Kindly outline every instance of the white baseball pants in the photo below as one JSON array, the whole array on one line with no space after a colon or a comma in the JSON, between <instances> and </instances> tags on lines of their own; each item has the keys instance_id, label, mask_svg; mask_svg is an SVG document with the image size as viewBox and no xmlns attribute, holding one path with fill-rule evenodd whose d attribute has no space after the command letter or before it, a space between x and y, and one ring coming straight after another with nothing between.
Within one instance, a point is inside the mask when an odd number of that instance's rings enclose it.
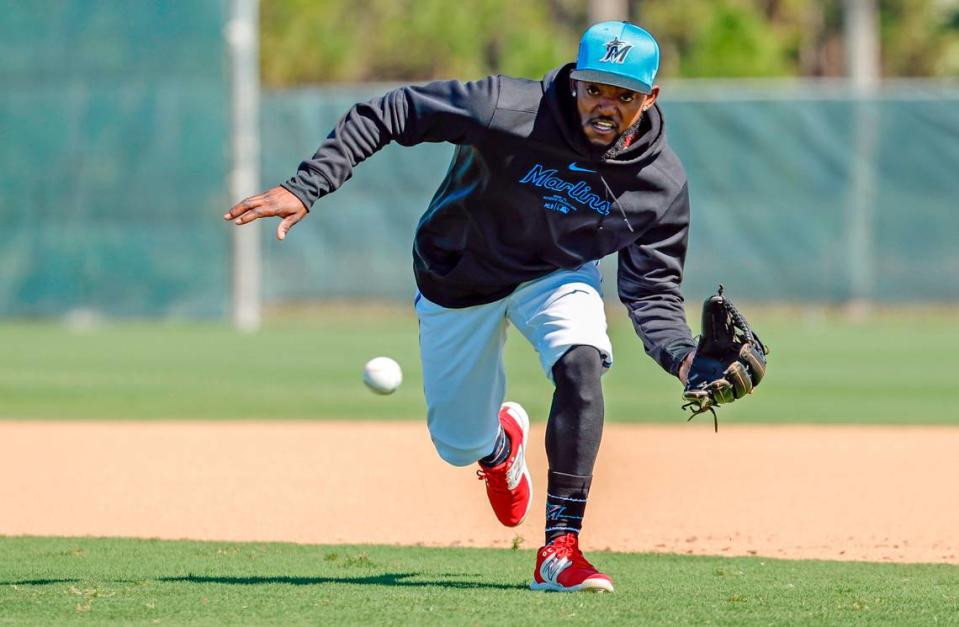
<instances>
[{"instance_id":1,"label":"white baseball pants","mask_svg":"<svg viewBox=\"0 0 959 627\"><path fill-rule=\"evenodd\" d=\"M601 277L596 262L590 262L574 270L559 270L539 279L522 284L508 297L488 304L458 309L444 308L417 294L415 307L419 321L419 332L425 396L428 408L428 426L432 440L441 458L455 466L468 466L491 452L498 434L498 412L505 395L505 372L502 358L508 323L512 323L535 348L546 376L552 380L552 367L573 345L591 345L601 351L606 369L612 365L612 354L601 291Z\"/></svg>"}]
</instances>

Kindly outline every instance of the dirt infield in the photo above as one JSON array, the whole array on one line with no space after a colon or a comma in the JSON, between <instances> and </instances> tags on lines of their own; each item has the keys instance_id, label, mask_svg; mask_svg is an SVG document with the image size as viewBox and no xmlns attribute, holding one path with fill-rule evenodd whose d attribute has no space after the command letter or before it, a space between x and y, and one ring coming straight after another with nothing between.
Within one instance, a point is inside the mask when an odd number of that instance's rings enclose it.
<instances>
[{"instance_id":1,"label":"dirt infield","mask_svg":"<svg viewBox=\"0 0 959 627\"><path fill-rule=\"evenodd\" d=\"M514 531L496 524L473 470L448 467L435 457L424 425L403 423L234 422L230 423L94 423L0 422L0 504L0 535L114 536L333 543L374 543L510 547L517 535L527 547L541 542L545 465L542 424L534 426L530 458L536 502L529 520ZM672 427L607 425L584 532L584 547L595 549L850 560L959 563L959 428L793 426L779 427L724 426L718 436L704 423Z\"/></svg>"}]
</instances>

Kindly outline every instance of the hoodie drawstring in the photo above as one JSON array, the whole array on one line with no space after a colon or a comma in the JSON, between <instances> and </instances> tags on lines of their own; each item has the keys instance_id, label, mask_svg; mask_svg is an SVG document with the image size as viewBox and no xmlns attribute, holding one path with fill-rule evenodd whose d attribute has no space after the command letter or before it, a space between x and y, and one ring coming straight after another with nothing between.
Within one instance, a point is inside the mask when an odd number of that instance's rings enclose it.
<instances>
[{"instance_id":1,"label":"hoodie drawstring","mask_svg":"<svg viewBox=\"0 0 959 627\"><path fill-rule=\"evenodd\" d=\"M613 204L618 208L629 231L635 232L628 219L625 211L602 174L600 172L599 176L605 188L607 194Z\"/></svg>"}]
</instances>

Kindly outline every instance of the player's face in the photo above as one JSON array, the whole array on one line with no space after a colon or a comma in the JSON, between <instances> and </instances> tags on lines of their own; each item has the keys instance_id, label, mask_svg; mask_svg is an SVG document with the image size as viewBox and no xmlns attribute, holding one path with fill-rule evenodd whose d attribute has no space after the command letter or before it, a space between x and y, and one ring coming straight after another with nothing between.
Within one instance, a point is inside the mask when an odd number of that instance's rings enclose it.
<instances>
[{"instance_id":1,"label":"player's face","mask_svg":"<svg viewBox=\"0 0 959 627\"><path fill-rule=\"evenodd\" d=\"M628 128L640 119L644 110L653 104L658 93L658 86L653 88L653 94L646 95L616 86L584 81L574 81L577 108L584 133L592 144L607 146L611 144Z\"/></svg>"}]
</instances>

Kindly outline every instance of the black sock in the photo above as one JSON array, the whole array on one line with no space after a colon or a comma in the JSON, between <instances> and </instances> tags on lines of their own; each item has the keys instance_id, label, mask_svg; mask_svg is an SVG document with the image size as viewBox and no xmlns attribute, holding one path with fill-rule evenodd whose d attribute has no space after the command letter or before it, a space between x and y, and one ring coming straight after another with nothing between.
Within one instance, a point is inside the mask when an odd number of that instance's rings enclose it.
<instances>
[{"instance_id":1,"label":"black sock","mask_svg":"<svg viewBox=\"0 0 959 627\"><path fill-rule=\"evenodd\" d=\"M580 533L592 477L566 474L550 470L548 474L548 482L546 506L546 543L561 535L569 533Z\"/></svg>"},{"instance_id":2,"label":"black sock","mask_svg":"<svg viewBox=\"0 0 959 627\"><path fill-rule=\"evenodd\" d=\"M496 442L491 453L478 461L483 467L491 468L501 464L508 459L511 448L511 441L500 425Z\"/></svg>"}]
</instances>

